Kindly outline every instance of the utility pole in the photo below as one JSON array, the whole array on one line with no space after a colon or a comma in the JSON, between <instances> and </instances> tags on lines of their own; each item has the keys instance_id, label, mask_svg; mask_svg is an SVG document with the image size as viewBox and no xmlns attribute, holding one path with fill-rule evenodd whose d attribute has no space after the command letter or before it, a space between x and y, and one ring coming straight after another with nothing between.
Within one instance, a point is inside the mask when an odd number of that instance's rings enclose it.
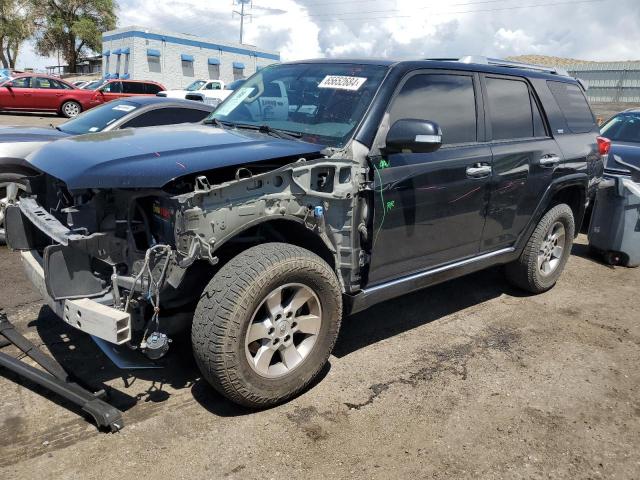
<instances>
[{"instance_id":1,"label":"utility pole","mask_svg":"<svg viewBox=\"0 0 640 480\"><path fill-rule=\"evenodd\" d=\"M245 5L249 5L250 9L252 6L252 0L234 0L234 5L239 5L241 10L233 10L233 14L238 14L240 17L240 32L239 41L241 45L243 42L244 20L245 16L249 17L252 15L245 12Z\"/></svg>"}]
</instances>

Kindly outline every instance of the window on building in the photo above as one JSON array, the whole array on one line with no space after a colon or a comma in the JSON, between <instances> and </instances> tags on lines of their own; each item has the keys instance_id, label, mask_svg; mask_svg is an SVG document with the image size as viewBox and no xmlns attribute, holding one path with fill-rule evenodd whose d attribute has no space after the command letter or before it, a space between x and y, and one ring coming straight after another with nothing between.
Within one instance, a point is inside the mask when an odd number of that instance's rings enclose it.
<instances>
[{"instance_id":1,"label":"window on building","mask_svg":"<svg viewBox=\"0 0 640 480\"><path fill-rule=\"evenodd\" d=\"M416 119L432 121L438 124L442 130L443 144L453 144L473 142L477 141L477 120L475 94L472 75L420 74L409 78L391 105L390 114L391 124L400 119Z\"/></svg>"},{"instance_id":2,"label":"window on building","mask_svg":"<svg viewBox=\"0 0 640 480\"><path fill-rule=\"evenodd\" d=\"M527 85L524 81L511 79L486 78L488 102L493 140L501 140L533 137L546 135L542 118L537 105L534 101Z\"/></svg>"}]
</instances>

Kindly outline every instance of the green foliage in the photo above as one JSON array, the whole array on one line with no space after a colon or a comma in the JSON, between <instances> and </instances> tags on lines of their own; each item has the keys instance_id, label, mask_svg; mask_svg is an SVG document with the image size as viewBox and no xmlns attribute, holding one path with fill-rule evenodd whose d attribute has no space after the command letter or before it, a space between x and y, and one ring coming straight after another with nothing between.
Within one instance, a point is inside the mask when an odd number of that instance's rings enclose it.
<instances>
[{"instance_id":1,"label":"green foliage","mask_svg":"<svg viewBox=\"0 0 640 480\"><path fill-rule=\"evenodd\" d=\"M114 0L30 0L39 20L36 32L36 50L39 54L50 56L60 52L68 64L70 71L75 71L78 60L91 52L100 52L102 44L102 32L115 28L116 22L116 5Z\"/></svg>"},{"instance_id":2,"label":"green foliage","mask_svg":"<svg viewBox=\"0 0 640 480\"><path fill-rule=\"evenodd\" d=\"M31 2L27 0L0 0L0 61L4 68L15 68L15 64L21 44L27 39L32 36L34 29L34 14Z\"/></svg>"}]
</instances>

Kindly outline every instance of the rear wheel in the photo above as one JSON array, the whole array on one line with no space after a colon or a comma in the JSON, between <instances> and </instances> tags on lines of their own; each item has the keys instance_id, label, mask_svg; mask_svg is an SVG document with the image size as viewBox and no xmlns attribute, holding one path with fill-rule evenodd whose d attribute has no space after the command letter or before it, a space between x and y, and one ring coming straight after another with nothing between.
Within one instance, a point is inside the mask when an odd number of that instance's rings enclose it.
<instances>
[{"instance_id":1,"label":"rear wheel","mask_svg":"<svg viewBox=\"0 0 640 480\"><path fill-rule=\"evenodd\" d=\"M21 192L23 192L26 188L24 181L24 176L16 174L0 174L0 244L4 244L6 242L5 219L5 211L7 206L16 202Z\"/></svg>"},{"instance_id":2,"label":"rear wheel","mask_svg":"<svg viewBox=\"0 0 640 480\"><path fill-rule=\"evenodd\" d=\"M507 279L514 285L532 293L541 293L548 290L554 286L561 274L571 253L575 229L574 217L571 208L565 204L559 204L548 211L541 219L526 245L519 259L505 267Z\"/></svg>"},{"instance_id":3,"label":"rear wheel","mask_svg":"<svg viewBox=\"0 0 640 480\"><path fill-rule=\"evenodd\" d=\"M61 114L67 118L72 118L78 115L82 112L82 108L80 104L74 101L68 101L63 103L61 107Z\"/></svg>"},{"instance_id":4,"label":"rear wheel","mask_svg":"<svg viewBox=\"0 0 640 480\"><path fill-rule=\"evenodd\" d=\"M269 243L251 248L232 259L213 278L203 293L195 312L192 330L192 339L196 361L204 377L218 391L234 402L251 407L267 407L286 401L304 390L324 366L335 343L341 322L342 308L341 290L334 272L321 258L309 251L289 244Z\"/></svg>"}]
</instances>

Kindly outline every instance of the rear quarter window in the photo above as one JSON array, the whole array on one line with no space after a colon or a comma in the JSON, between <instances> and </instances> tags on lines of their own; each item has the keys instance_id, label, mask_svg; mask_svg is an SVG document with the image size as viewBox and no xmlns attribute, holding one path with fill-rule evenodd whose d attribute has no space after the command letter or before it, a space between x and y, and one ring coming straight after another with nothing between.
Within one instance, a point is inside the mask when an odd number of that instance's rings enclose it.
<instances>
[{"instance_id":1,"label":"rear quarter window","mask_svg":"<svg viewBox=\"0 0 640 480\"><path fill-rule=\"evenodd\" d=\"M568 129L573 133L585 133L594 131L597 127L593 114L581 88L574 84L552 81L546 82L559 107L567 124Z\"/></svg>"}]
</instances>

